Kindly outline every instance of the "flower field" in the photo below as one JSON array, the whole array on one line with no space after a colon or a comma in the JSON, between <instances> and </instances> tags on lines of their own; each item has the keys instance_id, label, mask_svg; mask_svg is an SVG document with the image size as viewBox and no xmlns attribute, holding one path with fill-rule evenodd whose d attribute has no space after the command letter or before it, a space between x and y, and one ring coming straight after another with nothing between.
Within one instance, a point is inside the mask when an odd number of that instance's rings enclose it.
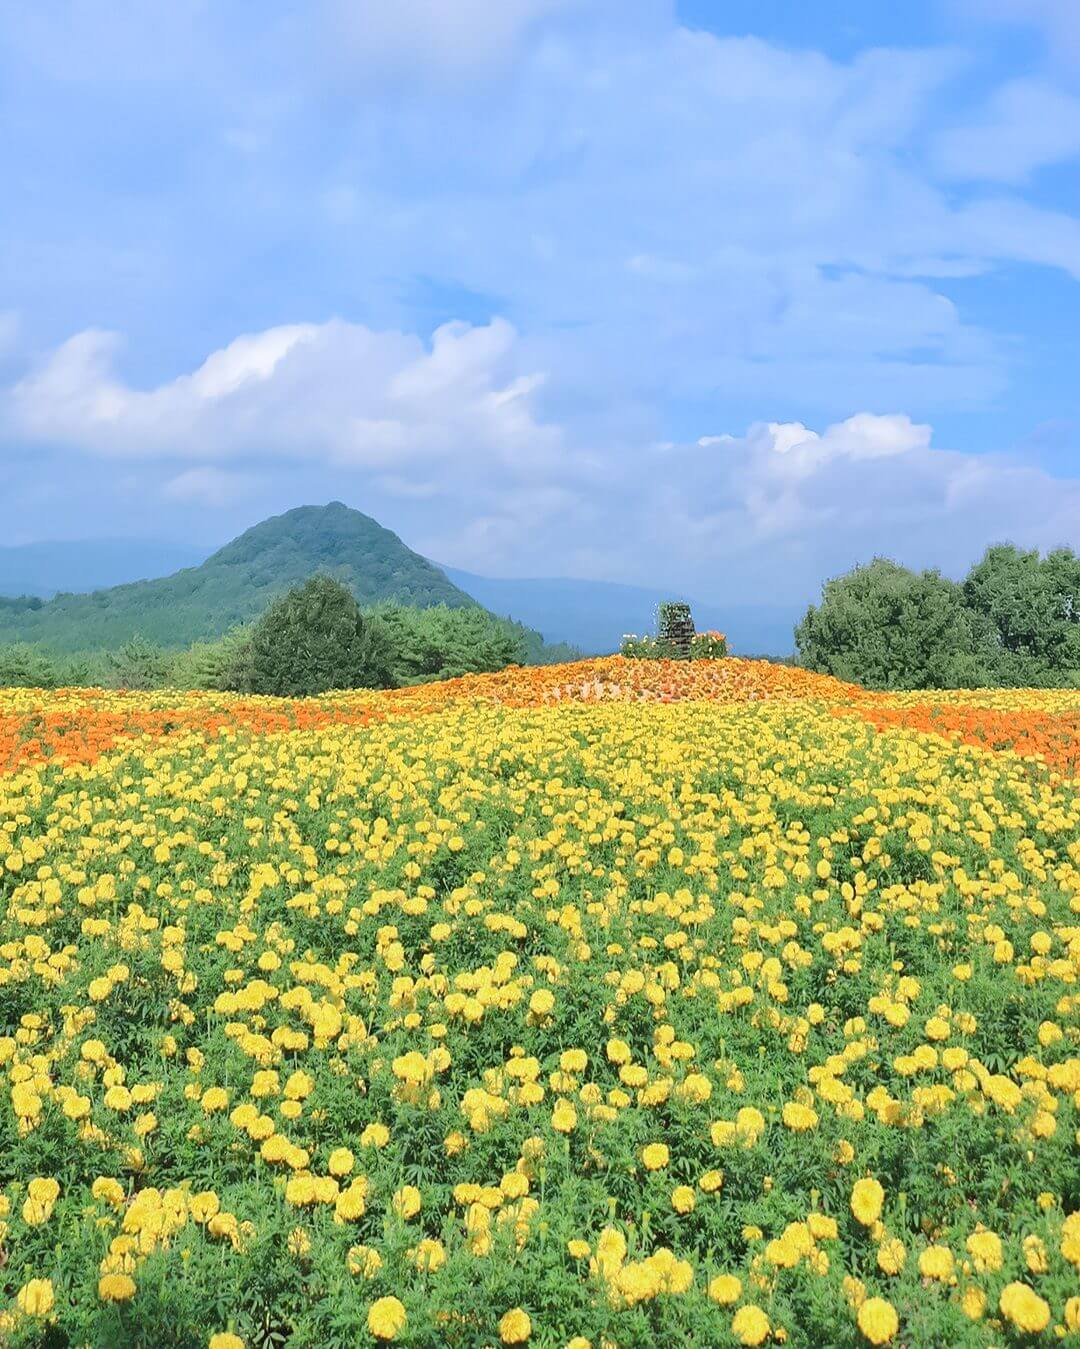
<instances>
[{"instance_id":1,"label":"flower field","mask_svg":"<svg viewBox=\"0 0 1080 1349\"><path fill-rule=\"evenodd\" d=\"M0 1343L63 1346L434 1346L1021 1345L1069 1341L1080 1320L1080 693L873 694L792 668L739 660L673 662L608 659L295 703L213 694L0 691Z\"/></svg>"}]
</instances>

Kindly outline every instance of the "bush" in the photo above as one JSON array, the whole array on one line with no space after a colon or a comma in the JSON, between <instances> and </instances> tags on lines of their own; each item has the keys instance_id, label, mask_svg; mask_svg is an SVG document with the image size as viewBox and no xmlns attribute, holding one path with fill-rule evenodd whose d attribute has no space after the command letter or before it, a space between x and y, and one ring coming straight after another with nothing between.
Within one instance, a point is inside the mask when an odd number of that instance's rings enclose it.
<instances>
[{"instance_id":1,"label":"bush","mask_svg":"<svg viewBox=\"0 0 1080 1349\"><path fill-rule=\"evenodd\" d=\"M992 629L1000 652L999 681L1012 686L1075 685L1080 667L1080 560L1069 548L1056 549L1042 559L1037 551L1024 551L1006 543L989 547L981 561L972 567L962 586L965 605Z\"/></svg>"},{"instance_id":2,"label":"bush","mask_svg":"<svg viewBox=\"0 0 1080 1349\"><path fill-rule=\"evenodd\" d=\"M726 635L712 629L711 631L697 632L691 640L690 649L690 659L710 658L714 659L726 657L728 653Z\"/></svg>"},{"instance_id":3,"label":"bush","mask_svg":"<svg viewBox=\"0 0 1080 1349\"><path fill-rule=\"evenodd\" d=\"M811 605L794 634L802 666L875 689L975 687L997 682L998 654L989 623L965 606L962 588L933 569L917 573L881 557L825 584L820 606Z\"/></svg>"},{"instance_id":4,"label":"bush","mask_svg":"<svg viewBox=\"0 0 1080 1349\"><path fill-rule=\"evenodd\" d=\"M324 575L316 575L272 603L252 629L248 640L239 646L226 677L231 686L245 692L291 697L311 696L334 689L387 686L394 683L386 632L379 621L365 620L351 592L340 582Z\"/></svg>"}]
</instances>

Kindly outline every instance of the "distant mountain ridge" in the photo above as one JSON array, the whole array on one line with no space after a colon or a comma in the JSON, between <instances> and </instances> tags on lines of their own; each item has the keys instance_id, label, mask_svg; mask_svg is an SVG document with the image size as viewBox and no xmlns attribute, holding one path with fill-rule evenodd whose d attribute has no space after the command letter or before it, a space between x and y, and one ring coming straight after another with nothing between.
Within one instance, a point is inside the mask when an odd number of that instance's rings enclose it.
<instances>
[{"instance_id":1,"label":"distant mountain ridge","mask_svg":"<svg viewBox=\"0 0 1080 1349\"><path fill-rule=\"evenodd\" d=\"M62 591L88 592L148 578L155 578L202 563L209 550L169 541L160 542L148 539L92 539L75 541L59 540L0 547L0 596L30 595L47 599Z\"/></svg>"},{"instance_id":2,"label":"distant mountain ridge","mask_svg":"<svg viewBox=\"0 0 1080 1349\"><path fill-rule=\"evenodd\" d=\"M362 606L390 599L421 606L443 603L452 607L472 606L476 601L453 584L437 567L407 547L396 534L338 501L325 506L303 506L256 524L199 564L156 579L143 580L86 593L61 593L38 608L17 610L0 605L0 642L31 641L58 655L118 646L137 635L171 649L214 638L238 624L256 617L276 595L319 571L331 574L350 586Z\"/></svg>"}]
</instances>

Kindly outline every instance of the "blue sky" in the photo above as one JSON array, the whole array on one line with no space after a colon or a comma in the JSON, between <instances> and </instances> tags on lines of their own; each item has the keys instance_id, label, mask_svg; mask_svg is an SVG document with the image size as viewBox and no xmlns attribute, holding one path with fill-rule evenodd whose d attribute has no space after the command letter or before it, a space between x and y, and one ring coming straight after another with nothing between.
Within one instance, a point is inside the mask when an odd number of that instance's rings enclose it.
<instances>
[{"instance_id":1,"label":"blue sky","mask_svg":"<svg viewBox=\"0 0 1080 1349\"><path fill-rule=\"evenodd\" d=\"M488 575L574 575L665 584L715 599L803 601L829 575L880 552L958 573L993 539L1080 546L1080 11L1073 0L913 0L903 5L784 0L332 0L251 5L234 0L44 0L32 6L0 1L0 488L6 541L127 535L218 544L269 512L339 498L374 515L428 555Z\"/></svg>"}]
</instances>

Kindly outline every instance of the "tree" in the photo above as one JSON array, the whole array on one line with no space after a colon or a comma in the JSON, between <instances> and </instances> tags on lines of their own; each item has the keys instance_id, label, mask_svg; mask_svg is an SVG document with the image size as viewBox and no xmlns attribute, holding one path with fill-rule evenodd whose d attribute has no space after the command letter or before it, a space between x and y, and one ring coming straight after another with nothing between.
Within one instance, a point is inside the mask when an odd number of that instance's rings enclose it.
<instances>
[{"instance_id":1,"label":"tree","mask_svg":"<svg viewBox=\"0 0 1080 1349\"><path fill-rule=\"evenodd\" d=\"M236 661L234 685L248 692L294 697L309 696L335 689L388 686L393 682L389 645L381 625L363 617L352 593L340 582L326 575L315 575L273 602L254 626L240 659Z\"/></svg>"},{"instance_id":2,"label":"tree","mask_svg":"<svg viewBox=\"0 0 1080 1349\"><path fill-rule=\"evenodd\" d=\"M800 661L803 666L876 689L975 687L996 682L996 652L986 620L966 608L962 588L935 570L916 573L889 560L880 558L825 583L820 606L811 605L794 633Z\"/></svg>"},{"instance_id":3,"label":"tree","mask_svg":"<svg viewBox=\"0 0 1080 1349\"><path fill-rule=\"evenodd\" d=\"M1001 649L1001 682L1017 686L1074 683L1080 673L1080 560L1070 548L1060 548L1041 558L1037 550L1023 551L1008 543L989 547L980 562L974 565L962 585L965 605L992 628Z\"/></svg>"},{"instance_id":4,"label":"tree","mask_svg":"<svg viewBox=\"0 0 1080 1349\"><path fill-rule=\"evenodd\" d=\"M48 656L30 644L16 644L0 648L0 687L24 687L50 689L57 687L59 680L55 666Z\"/></svg>"},{"instance_id":5,"label":"tree","mask_svg":"<svg viewBox=\"0 0 1080 1349\"><path fill-rule=\"evenodd\" d=\"M135 635L116 650L107 653L106 660L109 681L112 686L130 690L146 690L160 687L167 683L171 662L171 655L155 644Z\"/></svg>"},{"instance_id":6,"label":"tree","mask_svg":"<svg viewBox=\"0 0 1080 1349\"><path fill-rule=\"evenodd\" d=\"M479 607L451 608L441 605L420 609L389 603L377 607L373 612L374 619L383 625L389 636L395 672L402 683L412 683L453 677L467 673L498 670L514 663L524 663L526 656L525 628L498 617Z\"/></svg>"}]
</instances>

